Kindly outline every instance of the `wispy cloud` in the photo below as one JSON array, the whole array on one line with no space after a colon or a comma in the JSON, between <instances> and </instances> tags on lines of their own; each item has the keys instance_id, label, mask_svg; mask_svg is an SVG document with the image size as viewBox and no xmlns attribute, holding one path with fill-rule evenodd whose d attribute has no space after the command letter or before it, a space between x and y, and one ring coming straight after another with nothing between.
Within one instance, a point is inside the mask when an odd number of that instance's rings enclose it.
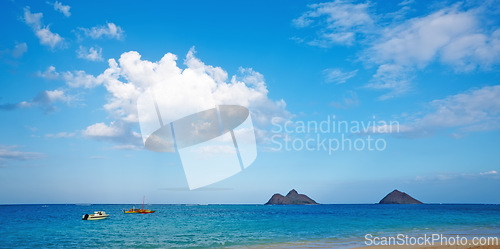
<instances>
[{"instance_id":1,"label":"wispy cloud","mask_svg":"<svg viewBox=\"0 0 500 249\"><path fill-rule=\"evenodd\" d=\"M37 76L47 79L57 79L59 77L59 73L57 72L55 67L53 66L49 66L44 72L40 72L40 71L37 72Z\"/></svg>"},{"instance_id":2,"label":"wispy cloud","mask_svg":"<svg viewBox=\"0 0 500 249\"><path fill-rule=\"evenodd\" d=\"M399 65L395 64L384 64L379 66L376 73L372 78L369 83L363 86L370 89L377 90L387 91L389 92L384 94L379 97L380 100L385 100L400 96L410 91L412 87L411 80L412 77L409 69Z\"/></svg>"},{"instance_id":3,"label":"wispy cloud","mask_svg":"<svg viewBox=\"0 0 500 249\"><path fill-rule=\"evenodd\" d=\"M17 109L22 108L29 107L31 106L28 102L24 101L17 103L12 103L0 104L0 110L8 111Z\"/></svg>"},{"instance_id":4,"label":"wispy cloud","mask_svg":"<svg viewBox=\"0 0 500 249\"><path fill-rule=\"evenodd\" d=\"M66 132L58 132L60 133L50 134L46 134L45 137L48 138L68 138L73 137L77 134L73 132L74 133Z\"/></svg>"},{"instance_id":5,"label":"wispy cloud","mask_svg":"<svg viewBox=\"0 0 500 249\"><path fill-rule=\"evenodd\" d=\"M116 122L112 122L108 125L104 123L96 123L87 127L86 129L82 131L82 136L93 139L111 142L119 144L116 146L112 149L122 149L135 150L142 146L142 142L140 134L136 132L132 131L132 127L131 124L121 121Z\"/></svg>"},{"instance_id":6,"label":"wispy cloud","mask_svg":"<svg viewBox=\"0 0 500 249\"><path fill-rule=\"evenodd\" d=\"M494 170L490 170L492 171L488 171L479 173L481 175L497 175L499 174L498 171Z\"/></svg>"},{"instance_id":7,"label":"wispy cloud","mask_svg":"<svg viewBox=\"0 0 500 249\"><path fill-rule=\"evenodd\" d=\"M98 47L93 47L87 48L82 46L81 45L77 51L76 49L77 57L79 58L91 61L103 61L102 52L102 48Z\"/></svg>"},{"instance_id":8,"label":"wispy cloud","mask_svg":"<svg viewBox=\"0 0 500 249\"><path fill-rule=\"evenodd\" d=\"M369 13L369 9L370 5L367 3L362 3L356 4L338 0L337 1L308 5L309 10L291 22L298 28L312 27L319 28L316 37L308 42L309 45L323 47L329 47L335 44L346 45L352 45L356 38L357 34L368 32L370 27L373 23L373 19Z\"/></svg>"},{"instance_id":9,"label":"wispy cloud","mask_svg":"<svg viewBox=\"0 0 500 249\"><path fill-rule=\"evenodd\" d=\"M500 179L500 174L495 170L490 170L492 171L478 172L447 172L435 173L422 176L416 176L415 180L418 181L448 181L452 180L477 179L484 179L488 178L493 179Z\"/></svg>"},{"instance_id":10,"label":"wispy cloud","mask_svg":"<svg viewBox=\"0 0 500 249\"><path fill-rule=\"evenodd\" d=\"M24 7L24 21L27 25L31 27L33 31L40 41L40 44L48 46L53 49L63 44L63 38L59 34L51 32L49 26L44 26L42 22L43 13L31 13L30 7Z\"/></svg>"},{"instance_id":11,"label":"wispy cloud","mask_svg":"<svg viewBox=\"0 0 500 249\"><path fill-rule=\"evenodd\" d=\"M444 64L450 65L459 71L469 71L479 67L488 67L500 61L500 28L489 32L480 27L481 8L475 8L467 10L460 10L459 5L455 6L443 9L422 17L407 20L400 24L384 29L380 37L367 52L367 59L379 63L391 63L399 65L421 68L436 60Z\"/></svg>"},{"instance_id":12,"label":"wispy cloud","mask_svg":"<svg viewBox=\"0 0 500 249\"><path fill-rule=\"evenodd\" d=\"M457 72L468 72L478 69L489 70L493 65L497 65L500 61L500 29L486 27L481 22L485 7L481 6L464 10L458 4L451 7L444 8L428 15L407 20L399 24L389 26L382 29L378 37L364 53L362 60L379 65L378 69L371 82L366 87L379 90L384 89L389 92L379 98L383 100L404 95L413 87L412 80L414 71L423 69L432 63L437 62L449 66Z\"/></svg>"},{"instance_id":13,"label":"wispy cloud","mask_svg":"<svg viewBox=\"0 0 500 249\"><path fill-rule=\"evenodd\" d=\"M403 6L409 5L413 3L414 3L415 0L403 0L403 1L398 4L398 5Z\"/></svg>"},{"instance_id":14,"label":"wispy cloud","mask_svg":"<svg viewBox=\"0 0 500 249\"><path fill-rule=\"evenodd\" d=\"M472 132L496 130L500 130L500 85L495 85L471 90L444 98L432 101L427 104L427 111L412 115L410 119L399 125L398 130L393 127L377 127L372 131L375 133L388 133L395 132L401 135L412 137L423 137L432 135L441 130L449 131L452 136L457 138L461 137L460 134Z\"/></svg>"},{"instance_id":15,"label":"wispy cloud","mask_svg":"<svg viewBox=\"0 0 500 249\"><path fill-rule=\"evenodd\" d=\"M123 38L124 32L121 27L113 23L108 23L105 25L97 26L90 28L78 28L82 31L83 31L84 35L93 39L105 38L112 39L118 39L118 40Z\"/></svg>"},{"instance_id":16,"label":"wispy cloud","mask_svg":"<svg viewBox=\"0 0 500 249\"><path fill-rule=\"evenodd\" d=\"M344 72L341 70L337 68L329 68L331 69L327 69L323 70L323 74L325 75L325 81L329 83L333 83L340 84L344 83L351 78L352 78L357 74L358 70L354 70L349 72Z\"/></svg>"},{"instance_id":17,"label":"wispy cloud","mask_svg":"<svg viewBox=\"0 0 500 249\"><path fill-rule=\"evenodd\" d=\"M62 78L64 79L68 86L75 88L80 87L89 88L93 88L102 84L104 79L102 78L104 77L95 77L92 75L86 73L85 71L81 70L77 70L72 72L69 71L62 73Z\"/></svg>"},{"instance_id":18,"label":"wispy cloud","mask_svg":"<svg viewBox=\"0 0 500 249\"><path fill-rule=\"evenodd\" d=\"M11 66L16 67L19 65L19 61L28 50L28 45L24 42L20 43L16 41L14 47L1 50L0 51L0 62L2 62L6 64Z\"/></svg>"},{"instance_id":19,"label":"wispy cloud","mask_svg":"<svg viewBox=\"0 0 500 249\"><path fill-rule=\"evenodd\" d=\"M34 152L29 152L21 151L19 150L20 146L14 145L6 146L8 145L0 145L0 163L4 162L8 160L29 160L43 158L45 154Z\"/></svg>"},{"instance_id":20,"label":"wispy cloud","mask_svg":"<svg viewBox=\"0 0 500 249\"><path fill-rule=\"evenodd\" d=\"M106 138L112 137L116 137L121 135L125 132L122 126L117 125L113 122L111 122L109 126L104 123L97 123L92 125L88 127L83 131L83 135L91 137Z\"/></svg>"},{"instance_id":21,"label":"wispy cloud","mask_svg":"<svg viewBox=\"0 0 500 249\"><path fill-rule=\"evenodd\" d=\"M69 87L76 88L82 87L85 88L93 88L100 85L105 81L108 74L103 74L96 77L92 75L88 74L82 70L78 70L62 72L58 72L54 66L50 66L43 72L37 72L37 76L47 79L53 80L56 79L60 79L64 80Z\"/></svg>"},{"instance_id":22,"label":"wispy cloud","mask_svg":"<svg viewBox=\"0 0 500 249\"><path fill-rule=\"evenodd\" d=\"M309 10L291 22L298 28L306 28L315 32L316 36L305 43L314 46L328 48L335 44L350 45L359 39L362 50L358 58L369 67L376 66L377 71L365 86L366 88L386 92L378 99L385 100L402 96L411 91L415 84L413 79L416 72L424 69L429 65L436 62L449 67L456 72L462 73L477 70L490 70L500 63L500 28L488 18L497 14L487 10L491 8L491 2L468 4L457 3L450 7L446 7L436 10L431 13L409 19L404 19L404 14L409 11L411 0L400 2L401 10L396 13L377 15L369 3L354 3L347 1L336 0L331 2L308 5ZM308 39L295 36L295 39ZM331 71L337 74L342 75L338 72Z\"/></svg>"},{"instance_id":23,"label":"wispy cloud","mask_svg":"<svg viewBox=\"0 0 500 249\"><path fill-rule=\"evenodd\" d=\"M60 2L56 1L54 2L47 2L47 4L49 4L53 6L55 10L61 13L66 17L70 17L71 16L70 9L71 7L68 5L64 5Z\"/></svg>"},{"instance_id":24,"label":"wispy cloud","mask_svg":"<svg viewBox=\"0 0 500 249\"><path fill-rule=\"evenodd\" d=\"M76 99L72 96L68 95L62 90L57 89L52 91L48 90L39 92L32 100L28 101L23 101L16 103L0 104L0 110L9 111L18 109L23 108L29 108L37 106L41 108L45 113L49 113L55 110L53 103L58 102L62 102L68 104Z\"/></svg>"},{"instance_id":25,"label":"wispy cloud","mask_svg":"<svg viewBox=\"0 0 500 249\"><path fill-rule=\"evenodd\" d=\"M58 101L67 103L71 102L72 98L72 97L67 95L63 90L56 90L48 91L50 90L46 90L41 92L33 99L32 103L41 104L49 104Z\"/></svg>"},{"instance_id":26,"label":"wispy cloud","mask_svg":"<svg viewBox=\"0 0 500 249\"><path fill-rule=\"evenodd\" d=\"M140 150L141 148L140 146L132 144L124 144L122 145L116 145L112 147L112 149L117 150Z\"/></svg>"},{"instance_id":27,"label":"wispy cloud","mask_svg":"<svg viewBox=\"0 0 500 249\"><path fill-rule=\"evenodd\" d=\"M26 53L28 49L27 44L23 42L24 43L17 43L12 51L12 57L17 58L18 58L22 57L24 53Z\"/></svg>"}]
</instances>

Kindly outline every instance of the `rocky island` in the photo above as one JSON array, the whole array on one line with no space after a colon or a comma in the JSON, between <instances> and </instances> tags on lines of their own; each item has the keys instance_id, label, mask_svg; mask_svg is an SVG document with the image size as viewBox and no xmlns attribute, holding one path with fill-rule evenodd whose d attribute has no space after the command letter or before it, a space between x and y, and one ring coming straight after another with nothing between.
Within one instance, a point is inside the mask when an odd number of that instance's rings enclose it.
<instances>
[{"instance_id":1,"label":"rocky island","mask_svg":"<svg viewBox=\"0 0 500 249\"><path fill-rule=\"evenodd\" d=\"M423 204L423 203L415 199L409 195L403 192L401 192L396 189L384 197L379 203L380 204Z\"/></svg>"},{"instance_id":2,"label":"rocky island","mask_svg":"<svg viewBox=\"0 0 500 249\"><path fill-rule=\"evenodd\" d=\"M274 194L270 199L265 205L308 205L306 204L313 205L317 205L318 203L307 196L303 194L298 194L298 192L294 189L293 189L285 196L284 196L278 193Z\"/></svg>"}]
</instances>

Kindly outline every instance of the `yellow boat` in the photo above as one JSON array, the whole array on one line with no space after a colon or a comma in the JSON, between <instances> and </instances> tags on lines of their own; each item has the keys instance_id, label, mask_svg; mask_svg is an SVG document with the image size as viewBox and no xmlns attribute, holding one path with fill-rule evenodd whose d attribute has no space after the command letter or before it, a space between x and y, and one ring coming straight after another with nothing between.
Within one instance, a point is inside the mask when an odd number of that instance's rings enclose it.
<instances>
[{"instance_id":1,"label":"yellow boat","mask_svg":"<svg viewBox=\"0 0 500 249\"><path fill-rule=\"evenodd\" d=\"M156 211L148 209L144 209L144 204L145 196L143 199L143 205L142 209L136 209L135 206L131 209L127 211L128 210L124 210L124 213L127 214L137 213L142 214L154 213Z\"/></svg>"}]
</instances>

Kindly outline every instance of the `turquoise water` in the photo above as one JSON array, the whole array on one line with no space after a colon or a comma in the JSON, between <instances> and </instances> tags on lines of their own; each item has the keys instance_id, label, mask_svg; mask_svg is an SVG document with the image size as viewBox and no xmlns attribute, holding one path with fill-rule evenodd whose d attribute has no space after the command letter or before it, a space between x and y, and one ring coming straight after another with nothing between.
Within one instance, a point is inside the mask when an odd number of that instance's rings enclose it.
<instances>
[{"instance_id":1,"label":"turquoise water","mask_svg":"<svg viewBox=\"0 0 500 249\"><path fill-rule=\"evenodd\" d=\"M349 247L362 245L365 234L382 235L442 233L446 234L493 235L500 236L500 205L330 205L296 206L228 205L189 206L183 205L151 205L147 207L158 212L151 214L123 214L121 210L131 208L131 205L93 205L89 206L67 205L2 205L0 209L0 248L22 247L27 248L78 248L82 247L95 248L202 248L225 247L264 247L272 245L286 245L291 247L305 243L324 244L333 247ZM82 214L103 211L111 215L108 219L95 221L81 221Z\"/></svg>"}]
</instances>

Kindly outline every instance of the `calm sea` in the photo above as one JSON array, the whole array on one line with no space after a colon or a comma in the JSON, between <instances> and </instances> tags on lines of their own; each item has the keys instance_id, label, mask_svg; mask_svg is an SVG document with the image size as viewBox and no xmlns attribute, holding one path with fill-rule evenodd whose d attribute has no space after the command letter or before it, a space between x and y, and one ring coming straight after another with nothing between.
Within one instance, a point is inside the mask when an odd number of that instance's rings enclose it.
<instances>
[{"instance_id":1,"label":"calm sea","mask_svg":"<svg viewBox=\"0 0 500 249\"><path fill-rule=\"evenodd\" d=\"M123 214L121 210L131 208L131 205L92 205L88 206L70 205L0 205L0 248L81 248L163 248L264 247L272 246L297 248L304 247L347 247L362 246L367 233L382 236L395 236L399 233L414 235L432 233L500 236L500 205L377 205L331 205L297 206L225 205L190 206L186 205L151 205L147 207L158 212L152 214ZM95 221L81 221L82 215L102 210L111 215L108 219Z\"/></svg>"}]
</instances>

